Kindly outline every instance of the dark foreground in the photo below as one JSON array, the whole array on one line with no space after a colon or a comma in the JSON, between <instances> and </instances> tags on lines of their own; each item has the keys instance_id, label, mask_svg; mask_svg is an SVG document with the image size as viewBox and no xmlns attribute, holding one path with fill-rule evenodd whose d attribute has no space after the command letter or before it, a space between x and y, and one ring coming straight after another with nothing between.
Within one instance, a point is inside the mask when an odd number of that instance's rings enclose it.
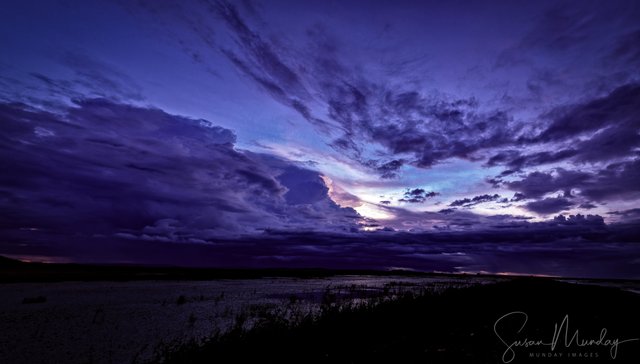
<instances>
[{"instance_id":1,"label":"dark foreground","mask_svg":"<svg viewBox=\"0 0 640 364\"><path fill-rule=\"evenodd\" d=\"M398 300L357 308L340 308L327 303L319 320L306 319L301 325L290 327L284 319L267 318L254 330L246 332L239 329L219 338L214 338L203 344L188 344L166 349L163 360L172 363L467 363L567 363L638 363L640 359L640 341L622 341L640 337L640 295L613 288L564 283L549 279L518 278L507 282L421 295L408 295ZM556 328L556 346L540 345L541 341L548 344L554 342L554 328ZM507 346L519 340L521 346L513 345L511 352Z\"/></svg>"},{"instance_id":2,"label":"dark foreground","mask_svg":"<svg viewBox=\"0 0 640 364\"><path fill-rule=\"evenodd\" d=\"M550 278L485 277L456 275L450 276L396 272L277 269L251 270L191 269L183 268L24 263L0 257L0 282L4 282L6 312L0 311L0 329L6 333L0 341L0 358L18 350L24 363L49 362L106 362L157 362L180 363L586 363L640 363L640 341L624 341L640 337L640 295L617 288L561 282ZM199 330L210 332L224 321L228 321L232 330L199 342L170 341L172 334ZM155 354L130 358L128 350L110 352L124 343L136 337ZM360 282L357 277L366 278L362 287L359 283L347 290L348 296L368 298L357 305L334 294L346 282ZM319 288L323 290L319 309L307 314L303 309ZM638 289L638 281L581 281L581 283L609 284ZM154 347L151 333L158 331L172 343ZM421 287L411 276L424 278L424 291L416 290ZM89 281L81 283L53 283L65 281ZM287 280L261 277L293 277ZM109 345L89 345L112 341ZM133 282L112 284L108 281ZM339 285L331 290L325 285Z\"/></svg>"}]
</instances>

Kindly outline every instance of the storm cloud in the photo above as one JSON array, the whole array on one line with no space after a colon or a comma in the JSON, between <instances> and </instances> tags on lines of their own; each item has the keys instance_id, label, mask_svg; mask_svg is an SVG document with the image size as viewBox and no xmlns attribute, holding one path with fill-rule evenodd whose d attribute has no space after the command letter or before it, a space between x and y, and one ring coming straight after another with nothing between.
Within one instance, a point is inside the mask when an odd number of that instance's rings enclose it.
<instances>
[{"instance_id":1,"label":"storm cloud","mask_svg":"<svg viewBox=\"0 0 640 364\"><path fill-rule=\"evenodd\" d=\"M101 99L80 100L63 114L54 114L19 104L0 104L3 152L0 162L3 170L12 172L0 176L3 210L2 229L43 229L60 233L123 234L178 241L201 241L215 237L254 232L270 228L286 229L291 228L345 230L357 228L358 214L350 208L340 208L328 197L327 188L318 173L277 158L235 150L235 133L204 120L197 120L169 114L159 109L137 107Z\"/></svg>"}]
</instances>

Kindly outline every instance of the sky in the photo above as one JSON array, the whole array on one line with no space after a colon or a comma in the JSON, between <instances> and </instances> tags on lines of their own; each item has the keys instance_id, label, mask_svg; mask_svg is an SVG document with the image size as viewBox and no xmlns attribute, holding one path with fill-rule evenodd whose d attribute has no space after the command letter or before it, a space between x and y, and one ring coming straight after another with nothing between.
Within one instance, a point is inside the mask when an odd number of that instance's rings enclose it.
<instances>
[{"instance_id":1,"label":"sky","mask_svg":"<svg viewBox=\"0 0 640 364\"><path fill-rule=\"evenodd\" d=\"M0 254L32 261L150 264L224 267L311 267L391 269L640 278L640 76L640 5L635 1L292 1L8 0L0 18Z\"/></svg>"}]
</instances>

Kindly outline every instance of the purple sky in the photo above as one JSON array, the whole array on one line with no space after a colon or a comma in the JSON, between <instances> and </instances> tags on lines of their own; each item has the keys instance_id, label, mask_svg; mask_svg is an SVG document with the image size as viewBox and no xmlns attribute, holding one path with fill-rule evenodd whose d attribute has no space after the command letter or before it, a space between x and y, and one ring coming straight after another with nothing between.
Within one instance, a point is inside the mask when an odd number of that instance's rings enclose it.
<instances>
[{"instance_id":1,"label":"purple sky","mask_svg":"<svg viewBox=\"0 0 640 364\"><path fill-rule=\"evenodd\" d=\"M9 0L0 15L0 254L31 260L250 267L406 268L433 271L494 272L640 278L640 83L640 4L636 1L496 1L492 2L366 1L17 1Z\"/></svg>"}]
</instances>

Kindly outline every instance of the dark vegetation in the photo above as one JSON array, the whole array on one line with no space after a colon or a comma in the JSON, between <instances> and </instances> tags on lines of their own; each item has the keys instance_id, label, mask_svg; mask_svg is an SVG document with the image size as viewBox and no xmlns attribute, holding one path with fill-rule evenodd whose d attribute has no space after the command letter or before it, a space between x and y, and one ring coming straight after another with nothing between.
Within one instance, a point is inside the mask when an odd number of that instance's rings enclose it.
<instances>
[{"instance_id":1,"label":"dark vegetation","mask_svg":"<svg viewBox=\"0 0 640 364\"><path fill-rule=\"evenodd\" d=\"M613 288L562 283L551 279L533 278L520 278L501 283L432 292L407 292L395 300L375 301L361 305L339 305L330 296L322 305L320 314L297 318L295 323L279 315L264 315L251 330L243 330L243 319L228 333L216 336L200 343L184 343L163 349L155 360L170 363L502 363L501 357L506 348L498 339L494 331L494 322L503 315L516 310L528 313L528 322L519 335L517 331L523 321L505 320L499 331L509 342L519 339L551 341L555 324L560 325L565 315L569 315L569 338L579 329L579 338L599 339L603 327L607 329L607 338L623 340L640 337L640 295ZM564 356L557 358L536 358L535 354L550 353L549 347L516 348L516 357L511 363L568 363L637 363L640 356L640 341L620 344L616 359L611 359L609 346L579 347L575 345L565 348L562 335L555 352ZM590 357L567 358L572 353L581 353Z\"/></svg>"}]
</instances>

